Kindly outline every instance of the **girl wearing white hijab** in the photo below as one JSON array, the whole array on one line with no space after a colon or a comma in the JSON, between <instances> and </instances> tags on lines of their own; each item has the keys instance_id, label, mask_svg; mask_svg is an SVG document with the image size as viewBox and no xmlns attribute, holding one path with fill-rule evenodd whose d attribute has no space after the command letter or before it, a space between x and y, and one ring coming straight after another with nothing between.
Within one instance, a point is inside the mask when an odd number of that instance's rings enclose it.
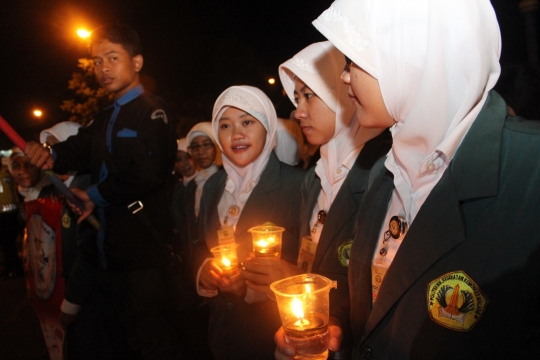
<instances>
[{"instance_id":1,"label":"girl wearing white hijab","mask_svg":"<svg viewBox=\"0 0 540 360\"><path fill-rule=\"evenodd\" d=\"M190 144L188 148L197 166L197 172L194 178L194 182L196 186L194 209L195 217L198 217L200 202L204 184L208 178L219 170L218 166L220 157L219 152L215 147L216 143L212 133L211 122L200 122L191 129L187 136L188 143Z\"/></svg>"},{"instance_id":2,"label":"girl wearing white hijab","mask_svg":"<svg viewBox=\"0 0 540 360\"><path fill-rule=\"evenodd\" d=\"M265 294L247 288L244 277L238 273L229 278L223 275L208 250L219 245L218 231L224 227L233 228L238 258L241 263L248 257L252 249L252 237L247 229L269 222L285 228L282 241L282 258L290 262L296 262L298 231L298 214L300 210L300 186L304 172L280 162L273 151L276 139L277 116L271 100L259 89L248 86L233 86L224 91L218 98L214 106L212 126L214 135L223 154L223 169L210 178L205 186L201 202L199 247L197 253L198 267L197 284L199 295L213 298L210 307L209 343L214 359L272 359L274 349L273 334L279 326L279 316L276 305Z\"/></svg>"},{"instance_id":3,"label":"girl wearing white hijab","mask_svg":"<svg viewBox=\"0 0 540 360\"><path fill-rule=\"evenodd\" d=\"M244 275L250 282L259 285L252 288L261 289L263 284L270 293L269 284L279 279L304 272L318 273L338 281L338 289L330 293L330 302L336 304L348 297L347 275L348 271L348 249L354 234L355 219L366 188L370 167L390 149L390 136L388 132L380 136L384 129L367 129L360 126L354 116L354 106L347 95L347 87L339 77L345 65L345 58L329 41L309 45L279 67L281 81L290 99L296 106L295 116L310 143L319 146L321 157L314 168L309 169L301 189L302 201L300 237L298 243L302 250L299 254L311 253L306 259L300 255L296 268L285 262L278 263L275 259L265 259L254 264L245 261L246 271ZM276 272L278 265L282 268L280 273Z\"/></svg>"},{"instance_id":4,"label":"girl wearing white hijab","mask_svg":"<svg viewBox=\"0 0 540 360\"><path fill-rule=\"evenodd\" d=\"M31 201L43 196L42 191L43 188L47 188L51 186L51 182L43 173L40 169L30 163L29 158L18 147L14 147L9 158L8 168L14 179L17 185L18 192L24 197L24 201L27 202Z\"/></svg>"},{"instance_id":5,"label":"girl wearing white hijab","mask_svg":"<svg viewBox=\"0 0 540 360\"><path fill-rule=\"evenodd\" d=\"M197 172L191 181L187 183L185 199L188 237L190 245L195 244L198 238L198 219L200 208L200 204L203 191L204 185L209 178L219 170L220 161L221 156L213 135L211 122L200 122L193 126L187 135L187 139L189 146L188 148L197 168Z\"/></svg>"},{"instance_id":6,"label":"girl wearing white hijab","mask_svg":"<svg viewBox=\"0 0 540 360\"><path fill-rule=\"evenodd\" d=\"M373 181L362 205L349 266L350 304L334 311L343 327L331 326L330 348L338 348L341 330L351 329L355 344L354 358L396 359L401 358L529 358L537 356L540 339L536 309L540 296L538 251L540 247L540 234L532 224L537 222L540 215L539 196L540 160L536 153L540 143L540 128L538 124L509 116L503 100L492 89L499 75L500 35L495 13L489 1L411 0L337 0L313 24L352 61L350 71L342 75L357 108L357 120L364 126L392 126L393 146L385 161L375 165ZM285 344L282 330L277 336L280 360L295 351Z\"/></svg>"}]
</instances>

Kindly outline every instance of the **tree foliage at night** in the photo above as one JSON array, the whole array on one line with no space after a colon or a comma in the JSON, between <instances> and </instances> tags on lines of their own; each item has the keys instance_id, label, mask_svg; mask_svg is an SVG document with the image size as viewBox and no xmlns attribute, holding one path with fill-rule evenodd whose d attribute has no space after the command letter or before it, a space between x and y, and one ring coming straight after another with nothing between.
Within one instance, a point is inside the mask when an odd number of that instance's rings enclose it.
<instances>
[{"instance_id":1,"label":"tree foliage at night","mask_svg":"<svg viewBox=\"0 0 540 360\"><path fill-rule=\"evenodd\" d=\"M69 121L77 122L84 126L90 123L98 112L112 102L114 94L108 93L100 86L95 77L93 69L93 63L90 59L82 58L78 60L78 67L80 70L73 73L71 78L68 83L68 88L75 93L74 99L64 100L60 106L61 110L70 113Z\"/></svg>"}]
</instances>

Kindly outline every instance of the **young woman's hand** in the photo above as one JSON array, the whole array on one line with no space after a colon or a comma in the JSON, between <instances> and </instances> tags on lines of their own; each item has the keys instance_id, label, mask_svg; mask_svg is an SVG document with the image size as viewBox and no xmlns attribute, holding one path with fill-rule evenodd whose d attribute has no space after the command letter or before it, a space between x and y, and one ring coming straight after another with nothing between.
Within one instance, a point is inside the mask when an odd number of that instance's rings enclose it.
<instances>
[{"instance_id":1,"label":"young woman's hand","mask_svg":"<svg viewBox=\"0 0 540 360\"><path fill-rule=\"evenodd\" d=\"M217 265L215 259L211 259L204 264L201 270L199 278L199 282L201 286L205 289L210 290L219 290L219 285L221 281L221 271Z\"/></svg>"},{"instance_id":2,"label":"young woman's hand","mask_svg":"<svg viewBox=\"0 0 540 360\"><path fill-rule=\"evenodd\" d=\"M243 297L245 296L247 288L245 279L241 273L237 273L229 277L221 276L220 281L218 285L220 291L225 292L231 293L238 296Z\"/></svg>"},{"instance_id":3,"label":"young woman's hand","mask_svg":"<svg viewBox=\"0 0 540 360\"><path fill-rule=\"evenodd\" d=\"M301 274L302 272L299 268L281 259L273 257L247 257L244 262L244 266L242 273L246 280L247 286L256 291L265 293L273 297L273 293L270 289L270 284L276 281L292 276Z\"/></svg>"},{"instance_id":4,"label":"young woman's hand","mask_svg":"<svg viewBox=\"0 0 540 360\"><path fill-rule=\"evenodd\" d=\"M274 355L276 360L292 360L296 353L296 349L292 346L286 342L285 335L283 327L280 327L278 331L274 334L274 340L276 344L276 349ZM334 318L330 318L328 329L329 334L328 349L336 352L339 351L342 338L342 331L338 321Z\"/></svg>"}]
</instances>

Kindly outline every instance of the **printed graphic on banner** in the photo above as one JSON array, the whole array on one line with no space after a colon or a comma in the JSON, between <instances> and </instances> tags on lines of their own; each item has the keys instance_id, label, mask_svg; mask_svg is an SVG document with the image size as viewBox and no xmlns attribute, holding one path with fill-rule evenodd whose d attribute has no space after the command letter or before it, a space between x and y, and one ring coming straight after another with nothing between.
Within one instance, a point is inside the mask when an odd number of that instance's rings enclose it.
<instances>
[{"instance_id":1,"label":"printed graphic on banner","mask_svg":"<svg viewBox=\"0 0 540 360\"><path fill-rule=\"evenodd\" d=\"M31 216L28 226L28 243L29 259L31 270L34 276L35 292L40 299L48 299L51 295L55 287L57 271L56 263L55 231L43 221L40 215L35 214Z\"/></svg>"},{"instance_id":2,"label":"printed graphic on banner","mask_svg":"<svg viewBox=\"0 0 540 360\"><path fill-rule=\"evenodd\" d=\"M487 299L479 287L465 272L460 270L455 272L448 273L430 282L428 286L427 299L428 311L432 320L443 327L453 330L466 332L471 330L481 318L485 310L487 303Z\"/></svg>"},{"instance_id":3,"label":"printed graphic on banner","mask_svg":"<svg viewBox=\"0 0 540 360\"><path fill-rule=\"evenodd\" d=\"M50 360L64 360L63 347L64 332L59 321L60 305L63 299L65 286L63 277L61 275L63 270L62 259L62 202L52 198L41 198L25 203L26 213L26 232L23 242L23 253L25 277L29 300L39 319Z\"/></svg>"}]
</instances>

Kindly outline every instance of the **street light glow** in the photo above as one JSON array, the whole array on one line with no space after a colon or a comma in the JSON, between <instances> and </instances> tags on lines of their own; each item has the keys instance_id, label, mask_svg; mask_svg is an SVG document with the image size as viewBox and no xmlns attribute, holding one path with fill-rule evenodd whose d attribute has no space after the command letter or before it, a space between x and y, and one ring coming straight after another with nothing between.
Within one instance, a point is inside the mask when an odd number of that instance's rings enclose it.
<instances>
[{"instance_id":1,"label":"street light glow","mask_svg":"<svg viewBox=\"0 0 540 360\"><path fill-rule=\"evenodd\" d=\"M275 79L273 78L269 78L268 81L269 84L271 85L275 84Z\"/></svg>"},{"instance_id":2,"label":"street light glow","mask_svg":"<svg viewBox=\"0 0 540 360\"><path fill-rule=\"evenodd\" d=\"M77 35L83 39L85 39L89 37L91 33L88 31L84 29L78 29L77 31Z\"/></svg>"},{"instance_id":3,"label":"street light glow","mask_svg":"<svg viewBox=\"0 0 540 360\"><path fill-rule=\"evenodd\" d=\"M39 117L41 117L43 113L42 112L41 110L37 109L36 108L33 112L34 116Z\"/></svg>"}]
</instances>

